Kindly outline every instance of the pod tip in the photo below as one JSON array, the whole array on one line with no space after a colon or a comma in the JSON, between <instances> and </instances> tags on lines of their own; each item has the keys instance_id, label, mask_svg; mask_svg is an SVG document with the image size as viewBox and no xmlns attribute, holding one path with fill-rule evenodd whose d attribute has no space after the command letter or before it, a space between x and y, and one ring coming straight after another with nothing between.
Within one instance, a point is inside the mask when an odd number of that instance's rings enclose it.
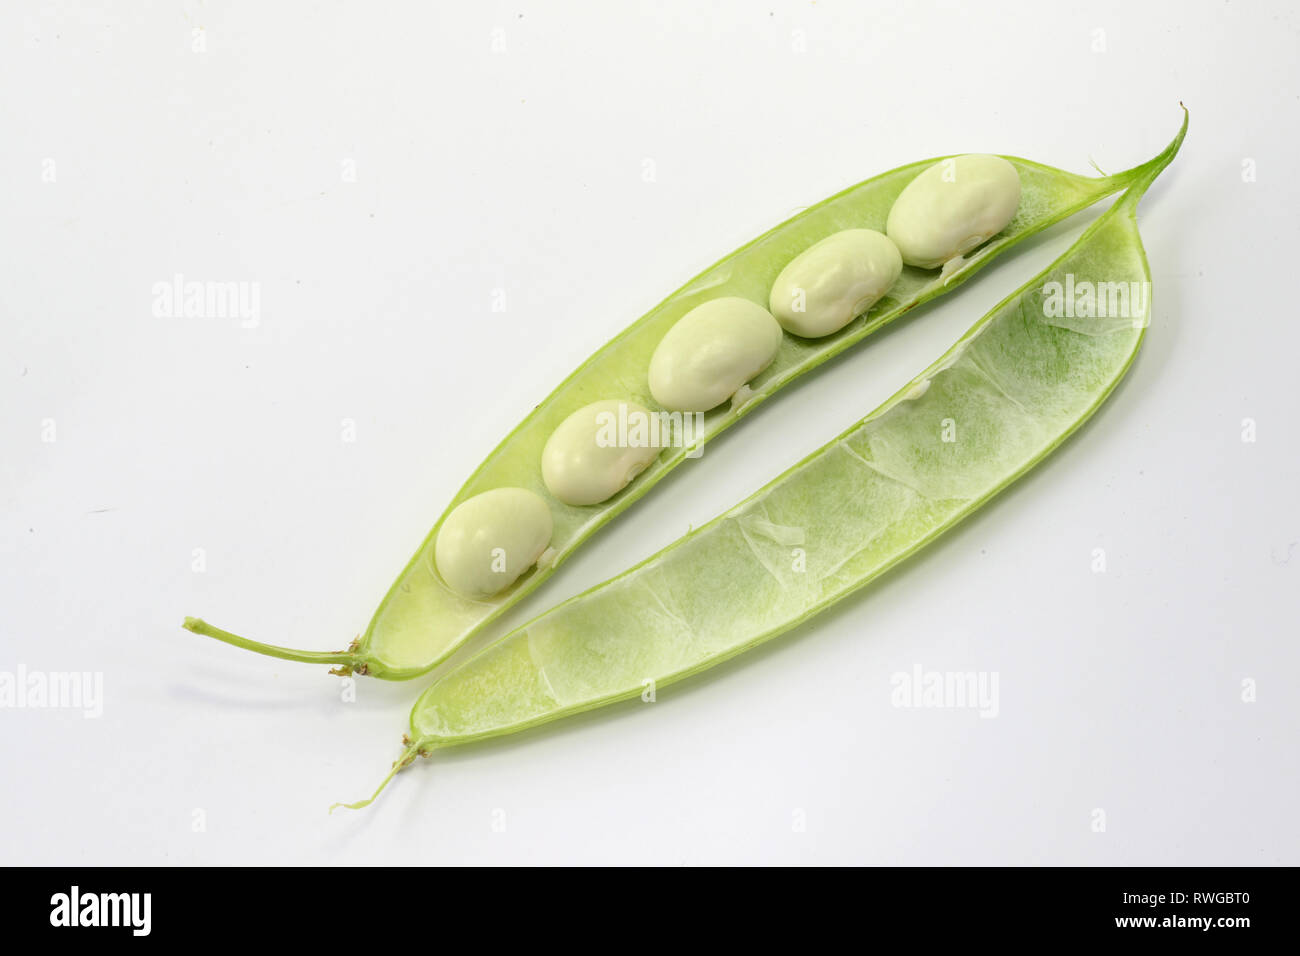
<instances>
[{"instance_id":1,"label":"pod tip","mask_svg":"<svg viewBox=\"0 0 1300 956\"><path fill-rule=\"evenodd\" d=\"M399 759L393 763L392 769L369 798L351 803L336 802L330 806L328 811L331 815L335 809L342 807L353 810L359 810L369 806L378 798L396 774L411 764L417 756L428 756L428 750L423 748L419 742L411 742L409 737L403 736L403 742L406 748Z\"/></svg>"}]
</instances>

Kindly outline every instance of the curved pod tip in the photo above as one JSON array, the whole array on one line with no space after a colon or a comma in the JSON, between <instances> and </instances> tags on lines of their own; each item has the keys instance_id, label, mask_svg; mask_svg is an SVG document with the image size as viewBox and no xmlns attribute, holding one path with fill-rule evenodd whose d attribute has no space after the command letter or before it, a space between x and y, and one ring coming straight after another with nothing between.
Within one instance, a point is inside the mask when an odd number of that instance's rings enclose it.
<instances>
[{"instance_id":1,"label":"curved pod tip","mask_svg":"<svg viewBox=\"0 0 1300 956\"><path fill-rule=\"evenodd\" d=\"M380 795L395 776L411 764L418 757L425 757L429 756L430 751L418 742L411 743L409 736L404 736L403 741L406 747L399 759L393 763L392 768L370 797L362 800L351 803L336 802L329 807L330 814L340 807L352 810L361 810L371 805Z\"/></svg>"},{"instance_id":2,"label":"curved pod tip","mask_svg":"<svg viewBox=\"0 0 1300 956\"><path fill-rule=\"evenodd\" d=\"M1156 157L1122 175L1128 178L1128 192L1117 201L1133 208L1146 190L1172 161L1179 152L1189 127L1190 113L1186 106L1180 101L1179 105L1184 115L1179 131L1174 138Z\"/></svg>"}]
</instances>

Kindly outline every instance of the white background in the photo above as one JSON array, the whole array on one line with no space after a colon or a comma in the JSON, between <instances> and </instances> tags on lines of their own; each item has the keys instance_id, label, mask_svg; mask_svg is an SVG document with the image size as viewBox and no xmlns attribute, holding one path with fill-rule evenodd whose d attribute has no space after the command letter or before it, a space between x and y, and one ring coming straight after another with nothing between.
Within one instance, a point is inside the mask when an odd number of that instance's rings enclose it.
<instances>
[{"instance_id":1,"label":"white background","mask_svg":"<svg viewBox=\"0 0 1300 956\"><path fill-rule=\"evenodd\" d=\"M1299 17L1284 3L873 4L867 3L171 3L7 4L0 18L0 436L0 670L103 672L104 712L0 709L2 863L1300 863L1297 608L1300 543L1296 308ZM409 705L425 683L360 682L355 704L321 668L262 659L181 631L185 613L267 641L326 650L348 643L464 478L506 432L583 358L693 273L803 207L871 175L927 156L972 150L1016 154L1079 172L1125 169L1154 155L1176 133L1182 99L1192 112L1184 150L1143 202L1140 219L1155 282L1155 321L1131 375L1089 426L1025 480L917 559L800 631L660 696L419 763L365 813L325 813L331 801L366 796L396 756ZM656 550L743 497L875 407L1005 294L1060 253L1097 209L1029 243L954 295L790 389L599 535L503 625L515 624ZM1000 714L891 707L891 675L915 667L997 672ZM154 317L152 286L174 276L261 283L261 323Z\"/></svg>"}]
</instances>

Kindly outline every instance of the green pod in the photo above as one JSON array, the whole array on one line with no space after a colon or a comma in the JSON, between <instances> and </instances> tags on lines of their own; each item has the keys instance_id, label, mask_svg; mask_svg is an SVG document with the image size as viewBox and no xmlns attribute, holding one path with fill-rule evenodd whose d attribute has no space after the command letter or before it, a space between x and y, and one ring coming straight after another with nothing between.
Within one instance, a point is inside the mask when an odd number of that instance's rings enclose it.
<instances>
[{"instance_id":1,"label":"green pod","mask_svg":"<svg viewBox=\"0 0 1300 956\"><path fill-rule=\"evenodd\" d=\"M865 313L834 334L816 340L784 335L776 359L749 384L746 401L708 411L685 445L668 448L623 491L595 506L568 506L549 495L541 476L541 455L548 437L572 412L599 400L622 399L660 411L649 391L647 371L651 355L667 331L690 309L721 296L739 296L766 306L773 283L786 264L821 240L846 228L884 230L891 207L905 185L942 157L907 165L860 183L802 212L700 273L590 357L508 435L469 478L386 594L364 633L348 649L336 652L300 651L250 640L188 617L184 626L191 631L281 659L340 665L335 673L356 673L401 680L417 677L437 666L492 620L534 590L592 534L640 498L699 448L790 383L914 308L956 288L1010 247L1138 180L1152 164L1110 176L1085 177L1015 157L1006 157L1020 174L1021 198L1016 215L1003 231L966 258L953 261L943 270L905 267L891 290ZM443 521L456 506L475 495L501 486L533 490L549 502L554 523L549 561L524 574L509 588L487 600L469 600L443 584L434 562L434 543Z\"/></svg>"},{"instance_id":2,"label":"green pod","mask_svg":"<svg viewBox=\"0 0 1300 956\"><path fill-rule=\"evenodd\" d=\"M732 509L625 572L541 614L438 679L419 697L412 711L406 750L393 772L436 749L504 735L641 694L649 681L657 688L697 673L778 636L853 593L960 522L1051 453L1098 409L1125 374L1138 351L1150 318L1150 272L1136 223L1136 206L1146 188L1177 153L1187 129L1186 117L1178 135L1113 206L1058 259L978 321L948 352L874 412ZM1068 288L1082 304L1082 290L1093 289L1093 311L1104 298L1106 315L1081 315L1062 301ZM802 569L792 566L791 547L803 549Z\"/></svg>"}]
</instances>

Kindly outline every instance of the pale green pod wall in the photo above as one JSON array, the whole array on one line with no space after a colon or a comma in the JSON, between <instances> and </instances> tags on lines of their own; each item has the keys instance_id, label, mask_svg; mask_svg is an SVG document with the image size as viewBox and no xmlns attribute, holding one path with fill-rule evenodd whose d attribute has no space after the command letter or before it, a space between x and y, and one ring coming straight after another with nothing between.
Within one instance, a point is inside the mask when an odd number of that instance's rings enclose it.
<instances>
[{"instance_id":1,"label":"pale green pod wall","mask_svg":"<svg viewBox=\"0 0 1300 956\"><path fill-rule=\"evenodd\" d=\"M1149 277L1133 214L1136 195L1131 193L1100 221L1053 267L988 315L948 354L880 410L738 506L635 568L540 616L435 683L416 704L411 727L423 748L505 733L640 693L647 679L660 686L717 663L790 628L863 585L962 519L1062 442L1108 395L1136 354L1149 314L1149 296L1137 302L1137 314L1100 320L1050 318L1044 315L1042 286L1068 274L1103 281L1146 284ZM795 547L804 551L804 571L795 570ZM956 428L955 441L944 441L946 420Z\"/></svg>"}]
</instances>

